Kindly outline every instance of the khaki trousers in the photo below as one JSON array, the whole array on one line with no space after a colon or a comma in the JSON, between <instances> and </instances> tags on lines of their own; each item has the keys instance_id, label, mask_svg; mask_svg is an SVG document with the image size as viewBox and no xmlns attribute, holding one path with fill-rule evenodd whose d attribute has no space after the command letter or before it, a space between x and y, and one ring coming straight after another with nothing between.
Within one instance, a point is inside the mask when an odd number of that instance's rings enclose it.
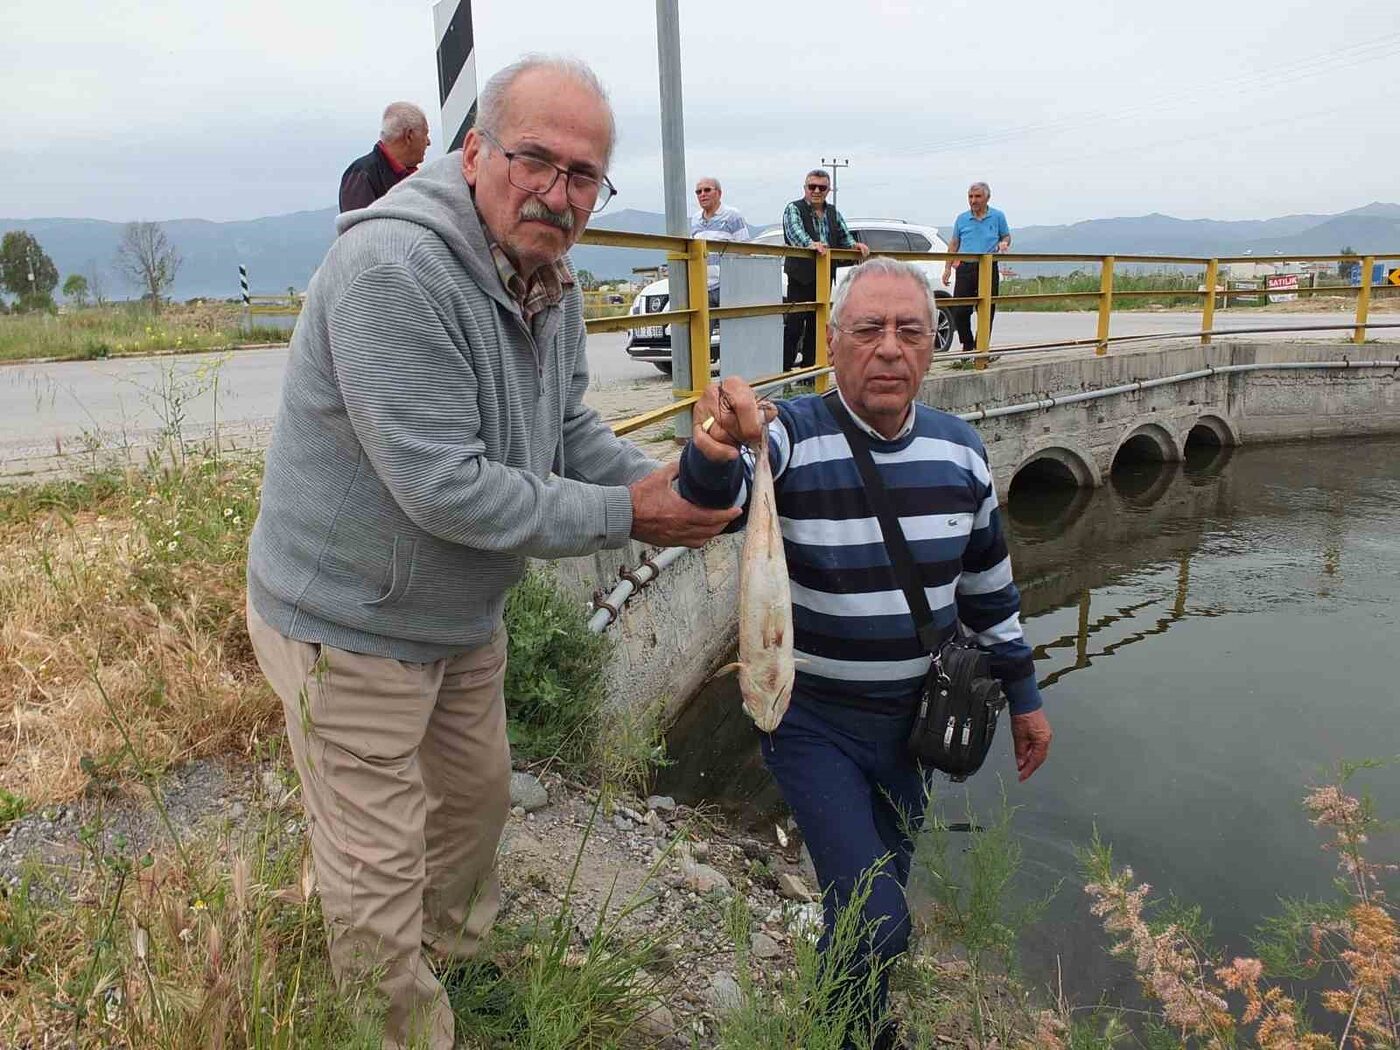
<instances>
[{"instance_id":1,"label":"khaki trousers","mask_svg":"<svg viewBox=\"0 0 1400 1050\"><path fill-rule=\"evenodd\" d=\"M247 613L249 632L260 667L283 702L288 737L300 780L333 969L342 982L372 974L388 1003L384 1045L389 1050L423 1046L445 1050L453 1046L453 1017L446 994L424 957L424 949L451 959L474 955L500 906L494 859L509 808L510 761L503 693L507 643L503 627L488 644L451 658L424 664L408 663L292 640L269 626L249 603Z\"/></svg>"}]
</instances>

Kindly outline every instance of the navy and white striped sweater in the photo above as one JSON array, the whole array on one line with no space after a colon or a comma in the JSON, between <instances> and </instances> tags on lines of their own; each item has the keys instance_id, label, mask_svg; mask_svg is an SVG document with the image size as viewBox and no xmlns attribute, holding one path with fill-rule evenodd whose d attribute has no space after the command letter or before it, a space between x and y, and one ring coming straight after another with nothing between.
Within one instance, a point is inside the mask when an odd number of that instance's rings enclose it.
<instances>
[{"instance_id":1,"label":"navy and white striped sweater","mask_svg":"<svg viewBox=\"0 0 1400 1050\"><path fill-rule=\"evenodd\" d=\"M897 580L847 441L821 397L813 395L777 403L779 416L769 427L769 451L792 591L797 670L794 697L895 711L906 710L917 697L931 660L919 643L906 599ZM916 403L913 429L895 441L871 438L871 452L920 573L934 621L947 638L960 622L978 645L992 653L992 671L1003 683L1013 715L1030 712L1042 706L1031 655L1020 628L1020 594L1015 586L983 443L974 428L953 416ZM681 460L680 493L688 500L706 506L746 505L751 462L713 464L689 446ZM743 527L748 509L732 527Z\"/></svg>"}]
</instances>

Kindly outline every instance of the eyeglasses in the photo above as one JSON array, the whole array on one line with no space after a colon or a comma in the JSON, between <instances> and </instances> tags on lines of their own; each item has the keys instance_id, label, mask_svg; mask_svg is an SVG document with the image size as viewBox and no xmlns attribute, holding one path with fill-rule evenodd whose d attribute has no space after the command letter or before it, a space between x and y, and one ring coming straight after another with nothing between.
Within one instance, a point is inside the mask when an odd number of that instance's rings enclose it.
<instances>
[{"instance_id":1,"label":"eyeglasses","mask_svg":"<svg viewBox=\"0 0 1400 1050\"><path fill-rule=\"evenodd\" d=\"M702 188L698 188L694 191L697 196L702 195L708 193L716 192L713 188L707 187Z\"/></svg>"},{"instance_id":2,"label":"eyeglasses","mask_svg":"<svg viewBox=\"0 0 1400 1050\"><path fill-rule=\"evenodd\" d=\"M832 324L836 329L847 334L856 346L862 348L870 348L880 344L883 340L886 332L893 327L897 345L902 349L913 350L923 349L931 344L932 330L920 324L900 324L869 319L858 321L849 327Z\"/></svg>"},{"instance_id":3,"label":"eyeglasses","mask_svg":"<svg viewBox=\"0 0 1400 1050\"><path fill-rule=\"evenodd\" d=\"M580 210L596 213L604 208L618 191L605 176L601 179L568 170L542 158L505 149L502 143L489 131L480 128L481 135L494 145L508 161L507 177L513 187L538 195L548 194L562 174L566 180L566 198L570 205Z\"/></svg>"},{"instance_id":4,"label":"eyeglasses","mask_svg":"<svg viewBox=\"0 0 1400 1050\"><path fill-rule=\"evenodd\" d=\"M806 185L806 189L811 192L826 192L830 189L829 185L817 184L809 184Z\"/></svg>"}]
</instances>

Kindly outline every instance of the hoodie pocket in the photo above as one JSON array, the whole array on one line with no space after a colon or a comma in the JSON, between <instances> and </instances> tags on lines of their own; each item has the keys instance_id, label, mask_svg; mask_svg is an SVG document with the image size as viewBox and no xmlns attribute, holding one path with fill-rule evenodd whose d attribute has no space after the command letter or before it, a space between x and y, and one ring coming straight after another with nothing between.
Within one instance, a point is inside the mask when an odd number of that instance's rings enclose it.
<instances>
[{"instance_id":1,"label":"hoodie pocket","mask_svg":"<svg viewBox=\"0 0 1400 1050\"><path fill-rule=\"evenodd\" d=\"M395 535L390 563L385 573L381 596L373 600L360 603L367 607L386 607L399 601L408 590L411 582L417 543L416 539Z\"/></svg>"}]
</instances>

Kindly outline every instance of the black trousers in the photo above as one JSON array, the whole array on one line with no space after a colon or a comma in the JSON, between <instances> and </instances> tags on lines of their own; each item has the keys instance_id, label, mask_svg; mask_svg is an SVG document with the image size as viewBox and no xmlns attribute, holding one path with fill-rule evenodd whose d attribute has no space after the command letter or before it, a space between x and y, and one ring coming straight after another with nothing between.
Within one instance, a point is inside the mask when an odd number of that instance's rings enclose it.
<instances>
[{"instance_id":1,"label":"black trousers","mask_svg":"<svg viewBox=\"0 0 1400 1050\"><path fill-rule=\"evenodd\" d=\"M784 319L783 370L788 372L797 366L799 353L803 366L811 366L815 361L815 333L814 314L787 314ZM815 282L809 285L793 281L790 275L784 302L810 302L815 300Z\"/></svg>"},{"instance_id":2,"label":"black trousers","mask_svg":"<svg viewBox=\"0 0 1400 1050\"><path fill-rule=\"evenodd\" d=\"M963 260L958 265L955 272L954 297L977 297L980 263ZM954 323L963 351L970 352L975 350L975 333L972 326L972 316L976 307L960 306L951 308ZM995 259L992 264L992 295L999 294L999 269ZM996 307L994 303L990 309L989 334L995 317Z\"/></svg>"}]
</instances>

